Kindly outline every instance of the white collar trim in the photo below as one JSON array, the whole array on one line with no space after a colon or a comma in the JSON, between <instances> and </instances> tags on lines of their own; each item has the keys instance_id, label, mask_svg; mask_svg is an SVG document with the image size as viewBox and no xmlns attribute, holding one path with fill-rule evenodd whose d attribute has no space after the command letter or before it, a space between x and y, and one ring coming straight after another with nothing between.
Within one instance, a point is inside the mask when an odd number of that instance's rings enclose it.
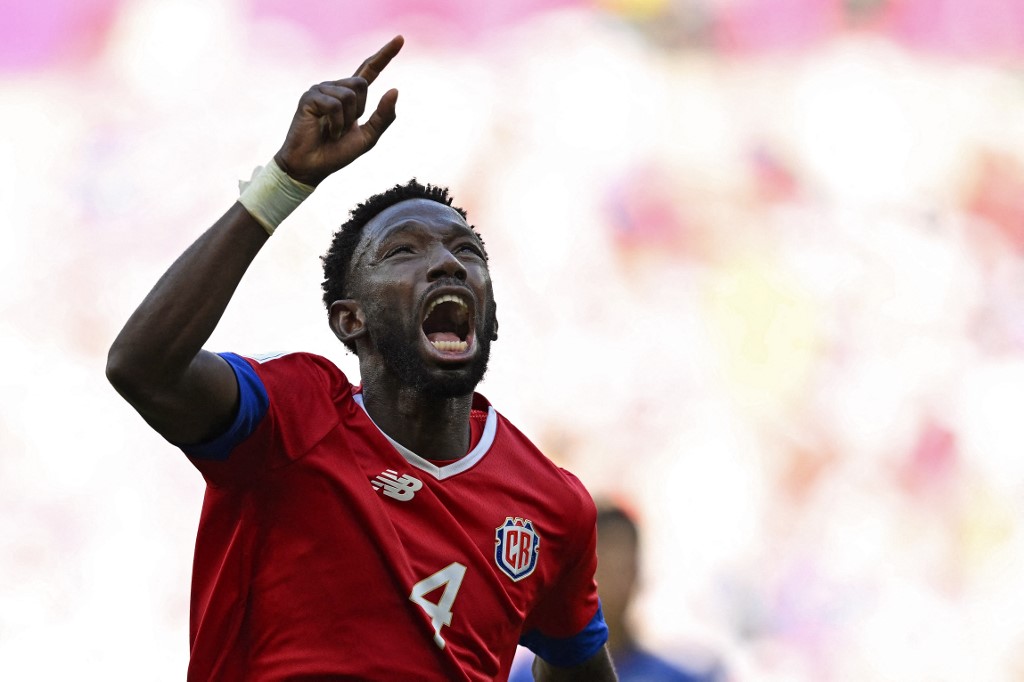
<instances>
[{"instance_id":1,"label":"white collar trim","mask_svg":"<svg viewBox=\"0 0 1024 682\"><path fill-rule=\"evenodd\" d=\"M437 480L444 480L470 469L486 455L494 441L497 425L496 413L493 407L489 405L484 430L476 446L463 457L447 465L438 466L417 454L392 438L374 422L366 410L361 393L357 393L352 396L355 401L366 413L370 420L404 458L411 465L434 476Z\"/></svg>"}]
</instances>

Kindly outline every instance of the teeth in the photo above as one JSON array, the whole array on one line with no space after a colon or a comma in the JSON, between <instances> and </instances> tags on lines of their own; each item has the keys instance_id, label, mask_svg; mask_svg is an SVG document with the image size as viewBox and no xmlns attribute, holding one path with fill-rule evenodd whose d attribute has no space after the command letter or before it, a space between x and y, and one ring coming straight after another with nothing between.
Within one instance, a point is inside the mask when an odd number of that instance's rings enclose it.
<instances>
[{"instance_id":1,"label":"teeth","mask_svg":"<svg viewBox=\"0 0 1024 682\"><path fill-rule=\"evenodd\" d=\"M467 350L468 346L468 342L464 341L433 341L432 344L438 350L446 352L463 352Z\"/></svg>"},{"instance_id":2,"label":"teeth","mask_svg":"<svg viewBox=\"0 0 1024 682\"><path fill-rule=\"evenodd\" d=\"M443 295L432 302L428 308L426 315L429 316L430 314L436 306L444 302L452 302L457 304L462 309L468 309L468 305L461 297L451 294Z\"/></svg>"}]
</instances>

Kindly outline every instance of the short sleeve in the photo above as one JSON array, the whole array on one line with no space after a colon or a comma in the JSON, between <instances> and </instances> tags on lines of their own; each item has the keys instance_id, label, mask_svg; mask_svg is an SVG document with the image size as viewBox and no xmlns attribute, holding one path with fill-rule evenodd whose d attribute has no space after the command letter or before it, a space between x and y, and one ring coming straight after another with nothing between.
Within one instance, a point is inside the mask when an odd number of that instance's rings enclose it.
<instances>
[{"instance_id":1,"label":"short sleeve","mask_svg":"<svg viewBox=\"0 0 1024 682\"><path fill-rule=\"evenodd\" d=\"M580 664L595 655L608 640L608 630L601 611L594 574L597 566L596 545L596 508L591 498L575 478L568 474L581 492L582 508L576 518L581 519L576 537L582 538L576 546L576 552L555 584L548 589L540 602L527 617L520 643L552 665L564 667Z\"/></svg>"},{"instance_id":2,"label":"short sleeve","mask_svg":"<svg viewBox=\"0 0 1024 682\"><path fill-rule=\"evenodd\" d=\"M181 448L210 484L229 485L251 481L268 471L287 464L301 457L330 430L336 427L339 420L339 402L351 395L351 386L342 372L326 358L306 353L296 353L251 358L229 353L221 353L235 372L239 390L239 403L234 420L224 433L205 443Z\"/></svg>"},{"instance_id":3,"label":"short sleeve","mask_svg":"<svg viewBox=\"0 0 1024 682\"><path fill-rule=\"evenodd\" d=\"M233 422L223 433L209 441L200 444L179 446L187 456L195 460L225 461L233 449L253 432L265 415L268 407L269 399L265 386L253 368L245 358L233 353L219 353L218 355L228 362L235 374L239 392L239 402Z\"/></svg>"}]
</instances>

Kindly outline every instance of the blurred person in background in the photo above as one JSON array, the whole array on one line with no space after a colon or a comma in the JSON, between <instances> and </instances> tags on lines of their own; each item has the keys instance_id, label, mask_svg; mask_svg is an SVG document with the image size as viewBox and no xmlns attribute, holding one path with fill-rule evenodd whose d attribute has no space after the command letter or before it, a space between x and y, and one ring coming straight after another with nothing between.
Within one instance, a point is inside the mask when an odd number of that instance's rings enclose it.
<instances>
[{"instance_id":1,"label":"blurred person in background","mask_svg":"<svg viewBox=\"0 0 1024 682\"><path fill-rule=\"evenodd\" d=\"M703 670L685 670L642 648L639 644L629 624L629 612L632 605L640 572L640 535L638 525L622 506L610 503L599 506L597 517L598 542L597 549L598 556L597 579L605 619L609 629L608 647L615 663L616 671L621 682L719 682L726 677L718 666ZM510 682L529 682L531 678L528 664L525 659L519 659L509 678Z\"/></svg>"},{"instance_id":2,"label":"blurred person in background","mask_svg":"<svg viewBox=\"0 0 1024 682\"><path fill-rule=\"evenodd\" d=\"M267 167L256 173L238 201L172 265L128 321L110 349L106 373L117 390L155 430L183 450L208 483L197 536L192 585L189 680L327 679L484 681L506 679L518 642L538 653L537 680L615 681L594 577L596 540L595 505L577 478L553 464L477 393L498 328L487 258L481 239L443 188L411 182L374 196L355 209L324 256L324 297L333 334L358 357L363 385L355 387L329 359L304 352L251 358L203 350L247 268L283 219L325 179L369 151L394 120L398 91L390 89L361 126L368 88L405 42L398 36L362 64L353 77L315 85L302 96L282 147Z\"/></svg>"}]
</instances>

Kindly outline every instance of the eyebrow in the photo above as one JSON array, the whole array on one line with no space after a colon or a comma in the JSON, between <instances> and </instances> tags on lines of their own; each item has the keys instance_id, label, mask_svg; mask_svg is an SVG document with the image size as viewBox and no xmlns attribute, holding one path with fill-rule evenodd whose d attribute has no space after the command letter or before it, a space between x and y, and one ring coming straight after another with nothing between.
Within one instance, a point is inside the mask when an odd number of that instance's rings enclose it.
<instances>
[{"instance_id":1,"label":"eyebrow","mask_svg":"<svg viewBox=\"0 0 1024 682\"><path fill-rule=\"evenodd\" d=\"M378 239L378 243L382 243L392 237L398 232L408 230L423 232L428 230L424 223L415 219L407 219L384 228ZM446 224L445 227L464 234L455 236L471 236L474 240L479 241L479 237L475 231L467 225L454 221Z\"/></svg>"},{"instance_id":2,"label":"eyebrow","mask_svg":"<svg viewBox=\"0 0 1024 682\"><path fill-rule=\"evenodd\" d=\"M376 243L364 242L362 248L354 255L353 264L363 263L368 261L377 262L381 256L381 247L390 239L394 237L396 233L407 230L423 233L429 231L424 223L416 218L407 218L382 228ZM457 234L453 237L457 239L466 238L472 238L483 250L485 260L487 251L482 239L474 228L458 221L452 220L444 225L448 228L453 229L464 234Z\"/></svg>"}]
</instances>

